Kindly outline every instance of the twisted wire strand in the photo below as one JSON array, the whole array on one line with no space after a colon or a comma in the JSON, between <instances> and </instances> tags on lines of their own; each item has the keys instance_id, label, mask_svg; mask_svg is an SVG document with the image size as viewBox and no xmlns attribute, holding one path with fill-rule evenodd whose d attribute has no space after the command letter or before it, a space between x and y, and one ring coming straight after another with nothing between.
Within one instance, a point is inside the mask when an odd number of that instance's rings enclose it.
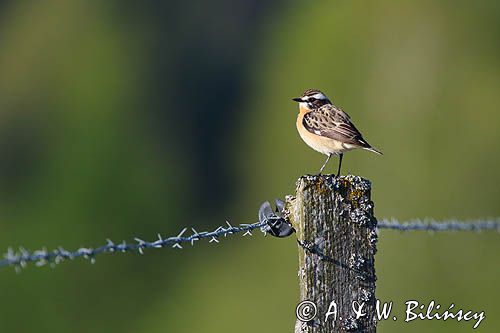
<instances>
[{"instance_id":1,"label":"twisted wire strand","mask_svg":"<svg viewBox=\"0 0 500 333\"><path fill-rule=\"evenodd\" d=\"M381 219L378 223L378 229L387 229L403 231L426 231L430 232L449 231L473 231L478 232L496 230L500 232L500 218L479 219L462 221L455 219L440 221L431 218L421 219L414 219L404 222L400 222L396 219L393 218L389 219Z\"/></svg>"},{"instance_id":2,"label":"twisted wire strand","mask_svg":"<svg viewBox=\"0 0 500 333\"><path fill-rule=\"evenodd\" d=\"M108 239L106 244L95 248L80 248L74 251L69 251L61 247L50 251L43 249L31 252L23 248L15 251L10 247L0 261L0 267L14 266L17 272L29 263L33 263L37 266L49 265L54 266L68 259L83 258L87 259L94 263L97 255L104 253L115 253L138 252L142 255L145 249L170 247L182 249L182 243L189 243L193 246L196 241L209 238L209 243L219 243L219 237L243 233L243 236L252 235L251 230L259 229L265 234L268 220L255 223L233 226L226 220L226 226L220 226L212 231L197 232L194 228L191 228L192 234L188 236L183 236L189 228L184 228L176 237L163 238L159 233L156 241L146 241L139 238L134 238L134 242L126 243L127 242L115 243ZM475 232L496 230L500 232L500 218L462 221L454 219L441 221L437 221L433 219L415 219L404 222L393 219L381 219L378 223L378 229L384 229L404 231L426 231L430 232L445 231L475 231Z\"/></svg>"},{"instance_id":3,"label":"twisted wire strand","mask_svg":"<svg viewBox=\"0 0 500 333\"><path fill-rule=\"evenodd\" d=\"M154 241L146 241L139 238L134 238L134 242L128 243L124 241L120 243L115 243L108 238L106 244L95 248L87 248L83 247L73 251L69 251L61 247L50 251L43 249L31 252L23 248L15 251L11 248L3 255L4 259L0 260L0 267L10 266L14 266L17 272L31 262L38 266L49 264L53 266L69 259L71 260L81 257L89 260L94 264L96 255L104 253L113 253L138 252L143 255L144 249L160 248L169 247L182 249L182 243L189 243L193 246L196 241L204 239L209 239L209 243L213 242L218 243L220 237L240 233L244 236L252 235L251 231L255 229L264 227L268 221L259 222L251 224L241 224L237 226L233 226L226 220L226 226L220 226L215 230L207 232L199 232L191 227L192 234L188 236L184 236L188 228L182 229L180 233L174 237L162 238L161 234L158 234L158 239Z\"/></svg>"}]
</instances>

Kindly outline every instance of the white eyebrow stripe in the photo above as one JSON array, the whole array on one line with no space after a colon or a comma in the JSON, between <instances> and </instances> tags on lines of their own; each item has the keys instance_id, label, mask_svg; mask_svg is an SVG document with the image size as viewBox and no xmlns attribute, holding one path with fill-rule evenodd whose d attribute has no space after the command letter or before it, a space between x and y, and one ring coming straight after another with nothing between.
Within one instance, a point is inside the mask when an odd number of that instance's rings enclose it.
<instances>
[{"instance_id":1,"label":"white eyebrow stripe","mask_svg":"<svg viewBox=\"0 0 500 333\"><path fill-rule=\"evenodd\" d=\"M317 93L313 95L310 97L314 97L315 99L324 100L322 99L327 99L327 97L323 94L321 93Z\"/></svg>"}]
</instances>

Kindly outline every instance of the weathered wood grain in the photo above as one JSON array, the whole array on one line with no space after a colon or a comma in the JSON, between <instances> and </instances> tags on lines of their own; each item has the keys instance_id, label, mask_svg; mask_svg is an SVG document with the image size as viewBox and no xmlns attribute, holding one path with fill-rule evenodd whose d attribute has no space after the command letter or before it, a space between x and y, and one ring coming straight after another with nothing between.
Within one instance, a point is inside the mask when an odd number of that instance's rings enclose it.
<instances>
[{"instance_id":1,"label":"weathered wood grain","mask_svg":"<svg viewBox=\"0 0 500 333\"><path fill-rule=\"evenodd\" d=\"M316 333L347 332L376 332L375 307L375 276L374 260L377 238L376 228L377 222L373 214L373 203L370 198L371 192L371 183L367 180L351 175L336 178L331 175L320 175L316 176L303 176L298 180L295 197L289 196L286 203L286 214L296 230L298 236L300 301L309 300L317 305L317 315L315 319L307 322L296 320L295 333L312 332ZM362 310L366 315L357 319L352 307L353 303L355 307L364 304ZM334 310L332 301L336 303L337 316L331 315L326 319L326 312Z\"/></svg>"}]
</instances>

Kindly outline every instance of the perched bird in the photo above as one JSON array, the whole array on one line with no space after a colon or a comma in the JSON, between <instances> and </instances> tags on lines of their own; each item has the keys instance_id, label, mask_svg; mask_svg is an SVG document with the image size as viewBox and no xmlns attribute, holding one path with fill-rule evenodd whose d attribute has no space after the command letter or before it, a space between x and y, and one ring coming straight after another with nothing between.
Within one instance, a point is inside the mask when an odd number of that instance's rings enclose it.
<instances>
[{"instance_id":1,"label":"perched bird","mask_svg":"<svg viewBox=\"0 0 500 333\"><path fill-rule=\"evenodd\" d=\"M374 148L365 140L357 129L350 120L349 115L334 105L321 91L314 89L308 89L299 98L293 98L293 101L299 102L299 112L296 124L299 133L304 142L312 148L317 151L328 156L325 162L318 173L321 174L332 155L339 155L339 160L338 171L337 176L339 176L344 152L357 148L361 148L382 155L382 152Z\"/></svg>"}]
</instances>

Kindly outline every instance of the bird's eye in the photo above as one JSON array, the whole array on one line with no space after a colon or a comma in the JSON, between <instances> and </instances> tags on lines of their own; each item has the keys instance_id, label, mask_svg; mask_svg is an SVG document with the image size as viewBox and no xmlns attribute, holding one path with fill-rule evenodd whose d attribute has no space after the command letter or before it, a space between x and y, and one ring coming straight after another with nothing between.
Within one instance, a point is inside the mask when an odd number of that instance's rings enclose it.
<instances>
[{"instance_id":1,"label":"bird's eye","mask_svg":"<svg viewBox=\"0 0 500 333\"><path fill-rule=\"evenodd\" d=\"M308 100L308 102L312 102L316 101L316 98L312 97L311 96Z\"/></svg>"}]
</instances>

